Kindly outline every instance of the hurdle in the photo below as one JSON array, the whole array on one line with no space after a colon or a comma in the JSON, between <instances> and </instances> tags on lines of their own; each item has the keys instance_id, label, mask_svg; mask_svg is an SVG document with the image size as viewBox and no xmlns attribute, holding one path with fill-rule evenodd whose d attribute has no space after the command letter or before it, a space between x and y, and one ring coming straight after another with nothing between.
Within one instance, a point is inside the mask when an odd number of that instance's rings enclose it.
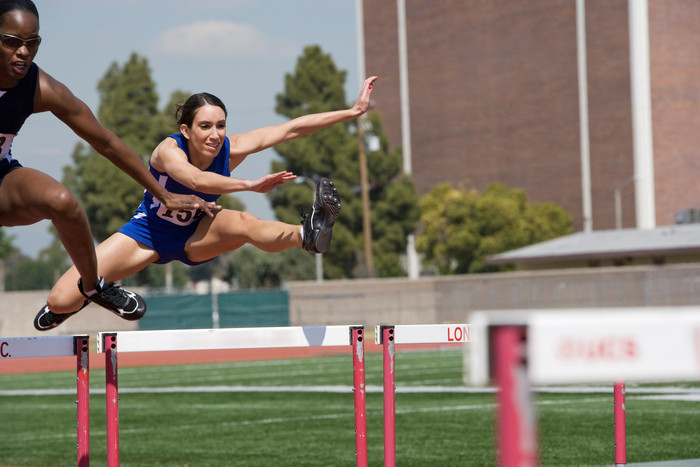
<instances>
[{"instance_id":1,"label":"hurdle","mask_svg":"<svg viewBox=\"0 0 700 467\"><path fill-rule=\"evenodd\" d=\"M74 336L52 336L30 337L0 338L0 360L18 358L64 357L71 356L76 356L77 388L77 467L89 467L89 335L76 335Z\"/></svg>"},{"instance_id":2,"label":"hurdle","mask_svg":"<svg viewBox=\"0 0 700 467\"><path fill-rule=\"evenodd\" d=\"M625 383L621 381L614 382L614 425L615 451L614 455L615 459L615 465L618 466L626 465L626 411L625 394L626 388Z\"/></svg>"},{"instance_id":3,"label":"hurdle","mask_svg":"<svg viewBox=\"0 0 700 467\"><path fill-rule=\"evenodd\" d=\"M471 328L469 324L435 324L425 325L377 325L375 331L375 344L382 345L383 357L383 404L384 426L384 466L392 467L396 466L395 393L395 344L443 344L466 343L471 341Z\"/></svg>"},{"instance_id":4,"label":"hurdle","mask_svg":"<svg viewBox=\"0 0 700 467\"><path fill-rule=\"evenodd\" d=\"M336 346L352 345L356 466L367 467L366 387L365 382L364 327L359 325L351 326L307 326L207 329L106 332L98 332L98 352L105 354L107 429L107 459L109 467L117 467L119 463L118 352L178 351L183 350L213 350Z\"/></svg>"},{"instance_id":5,"label":"hurdle","mask_svg":"<svg viewBox=\"0 0 700 467\"><path fill-rule=\"evenodd\" d=\"M627 461L625 434L625 382L700 380L700 307L649 307L640 308L579 309L555 312L551 310L504 310L473 313L471 320L476 339L471 351L470 376L473 385L483 385L494 379L499 388L497 425L500 466L537 465L537 446L534 407L530 395L530 384L570 384L604 382L614 384L615 466L624 466Z\"/></svg>"}]
</instances>

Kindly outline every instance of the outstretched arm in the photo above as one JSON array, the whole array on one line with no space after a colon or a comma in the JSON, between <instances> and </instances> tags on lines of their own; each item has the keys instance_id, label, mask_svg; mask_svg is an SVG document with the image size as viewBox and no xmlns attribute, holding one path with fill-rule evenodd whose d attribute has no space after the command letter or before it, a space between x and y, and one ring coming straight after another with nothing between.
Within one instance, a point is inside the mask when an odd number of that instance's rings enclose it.
<instances>
[{"instance_id":1,"label":"outstretched arm","mask_svg":"<svg viewBox=\"0 0 700 467\"><path fill-rule=\"evenodd\" d=\"M139 157L120 139L111 131L101 125L87 105L79 99L65 86L40 69L39 78L39 89L35 98L35 112L50 111L72 129L75 133L89 144L99 153L130 176L145 188L170 209L201 209L211 216L213 210L221 209L214 203L207 203L197 196L174 194L169 192L162 187L149 172Z\"/></svg>"},{"instance_id":2,"label":"outstretched arm","mask_svg":"<svg viewBox=\"0 0 700 467\"><path fill-rule=\"evenodd\" d=\"M377 79L376 75L365 79L358 98L353 106L348 109L305 115L281 124L262 128L229 137L231 141L231 167L237 166L248 155L276 145L317 131L337 123L360 117L369 109L373 84Z\"/></svg>"},{"instance_id":3,"label":"outstretched arm","mask_svg":"<svg viewBox=\"0 0 700 467\"><path fill-rule=\"evenodd\" d=\"M151 156L151 165L158 170L166 173L171 177L187 187L199 192L211 194L220 194L244 191L251 191L261 193L266 193L285 182L295 179L296 175L288 171L284 171L264 176L256 180L248 180L225 176L211 171L202 170L190 163L184 151L178 147L177 142L171 138L167 138L156 147Z\"/></svg>"}]
</instances>

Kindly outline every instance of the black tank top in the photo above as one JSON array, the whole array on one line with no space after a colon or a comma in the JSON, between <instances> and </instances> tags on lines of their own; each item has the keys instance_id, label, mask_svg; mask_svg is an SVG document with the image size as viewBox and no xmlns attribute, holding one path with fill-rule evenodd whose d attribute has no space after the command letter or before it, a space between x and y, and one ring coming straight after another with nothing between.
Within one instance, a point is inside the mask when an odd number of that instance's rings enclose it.
<instances>
[{"instance_id":1,"label":"black tank top","mask_svg":"<svg viewBox=\"0 0 700 467\"><path fill-rule=\"evenodd\" d=\"M38 66L34 63L32 63L28 72L19 82L16 86L8 89L0 89L0 93L5 92L0 98L0 137L3 135L13 136L17 134L27 118L33 113L33 106L34 98L38 76Z\"/></svg>"}]
</instances>

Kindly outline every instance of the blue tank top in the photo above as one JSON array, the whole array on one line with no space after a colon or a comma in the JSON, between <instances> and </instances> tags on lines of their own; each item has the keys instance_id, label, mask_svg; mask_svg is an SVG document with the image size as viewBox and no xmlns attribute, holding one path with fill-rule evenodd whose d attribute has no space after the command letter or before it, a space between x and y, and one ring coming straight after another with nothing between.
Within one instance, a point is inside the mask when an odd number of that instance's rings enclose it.
<instances>
[{"instance_id":1,"label":"blue tank top","mask_svg":"<svg viewBox=\"0 0 700 467\"><path fill-rule=\"evenodd\" d=\"M163 226L171 225L187 226L204 216L203 210L181 210L175 211L168 209L146 189L143 201L139 209L139 214L146 214L150 221ZM208 202L215 202L221 195L198 192L181 184L166 173L155 170L149 163L149 171L168 192L180 194L194 194ZM228 177L230 176L229 163L230 144L229 139L225 138L221 149L209 167L204 170ZM191 162L186 139L181 133L168 136L177 142L179 148L183 150L187 156L189 162Z\"/></svg>"},{"instance_id":2,"label":"blue tank top","mask_svg":"<svg viewBox=\"0 0 700 467\"><path fill-rule=\"evenodd\" d=\"M32 63L27 74L19 82L16 86L8 89L0 89L0 160L12 160L12 156L10 151L13 140L28 117L32 114L34 109L33 105L38 75L38 66L34 63Z\"/></svg>"}]
</instances>

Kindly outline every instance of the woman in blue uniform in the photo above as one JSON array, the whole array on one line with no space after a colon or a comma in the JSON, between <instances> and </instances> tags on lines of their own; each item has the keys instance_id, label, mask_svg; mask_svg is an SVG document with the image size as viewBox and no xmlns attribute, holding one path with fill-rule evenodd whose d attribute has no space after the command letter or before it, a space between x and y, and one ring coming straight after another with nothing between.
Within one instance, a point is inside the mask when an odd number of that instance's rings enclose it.
<instances>
[{"instance_id":1,"label":"woman in blue uniform","mask_svg":"<svg viewBox=\"0 0 700 467\"><path fill-rule=\"evenodd\" d=\"M145 304L141 298L120 288L98 276L98 266L87 216L75 197L60 183L42 172L22 166L11 152L12 142L31 113L50 111L105 157L131 176L171 209L201 208L210 215L215 204L206 204L195 195L173 195L155 181L142 162L121 140L100 124L86 105L72 94L69 89L46 73L33 62L40 44L38 11L31 0L0 0L0 226L30 225L47 218L52 222L77 271L70 288L80 298L81 306L88 299L106 307L126 319L138 319L145 311Z\"/></svg>"},{"instance_id":2,"label":"woman in blue uniform","mask_svg":"<svg viewBox=\"0 0 700 467\"><path fill-rule=\"evenodd\" d=\"M218 212L212 217L206 217L196 210L172 210L147 192L134 217L124 226L96 248L101 272L111 280L118 280L135 273L152 263L165 263L176 260L192 265L204 262L249 243L264 251L277 252L299 246L312 253L322 253L328 250L335 220L340 210L340 198L332 182L323 177L318 184L310 213L302 221L301 226L274 221L264 221L249 213L225 209ZM230 136L226 135L226 107L218 98L208 93L191 95L175 114L181 133L169 136L155 148L150 159L150 172L159 183L172 192L194 194L212 203L222 194L243 191L265 193L297 176L287 171L270 174L256 180L243 180L230 177L230 172L249 155L340 122L357 118L368 110L374 77L366 78L356 103L349 109L305 115L281 124ZM75 282L78 272L73 268L64 274L52 290L47 305L37 315L34 326L38 329L51 329L79 310L81 298L70 285ZM58 314L59 310L71 310L71 314Z\"/></svg>"}]
</instances>

